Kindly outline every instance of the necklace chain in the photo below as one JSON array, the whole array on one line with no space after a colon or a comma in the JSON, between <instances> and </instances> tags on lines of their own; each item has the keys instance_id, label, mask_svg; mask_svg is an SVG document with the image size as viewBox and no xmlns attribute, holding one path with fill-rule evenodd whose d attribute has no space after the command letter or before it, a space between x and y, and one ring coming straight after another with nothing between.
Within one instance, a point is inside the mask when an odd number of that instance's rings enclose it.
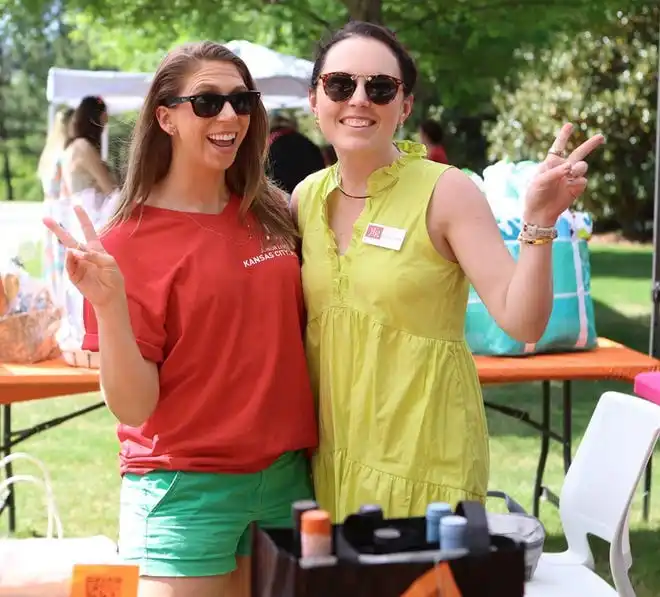
<instances>
[{"instance_id":1,"label":"necklace chain","mask_svg":"<svg viewBox=\"0 0 660 597\"><path fill-rule=\"evenodd\" d=\"M247 231L248 233L247 240L240 242L234 236L222 233L209 227L204 225L199 222L187 212L181 212L190 220L200 228L217 236L233 241L238 246L244 246L251 242L254 238L253 229L249 221L246 221ZM264 235L264 239L268 244L271 239L271 235L269 234Z\"/></svg>"},{"instance_id":2,"label":"necklace chain","mask_svg":"<svg viewBox=\"0 0 660 597\"><path fill-rule=\"evenodd\" d=\"M201 223L191 215L186 212L182 212L187 218L201 229L205 230L217 236L234 240L237 240L229 235L220 232ZM248 230L248 240L241 244L249 242L252 238L252 231L250 226L248 222L247 226Z\"/></svg>"},{"instance_id":3,"label":"necklace chain","mask_svg":"<svg viewBox=\"0 0 660 597\"><path fill-rule=\"evenodd\" d=\"M339 171L339 167L337 167L335 171L335 182L337 187L343 195L353 199L367 199L371 197L370 195L359 196L357 195L353 195L345 191L342 186Z\"/></svg>"},{"instance_id":4,"label":"necklace chain","mask_svg":"<svg viewBox=\"0 0 660 597\"><path fill-rule=\"evenodd\" d=\"M368 199L372 197L372 195L353 195L349 193L344 190L341 184L341 178L339 172L339 166L338 164L335 170L335 183L340 192L345 196L352 199ZM393 187L397 182L398 180L395 178L392 182L380 191L381 192L386 191Z\"/></svg>"},{"instance_id":5,"label":"necklace chain","mask_svg":"<svg viewBox=\"0 0 660 597\"><path fill-rule=\"evenodd\" d=\"M173 210L183 215L192 222L200 229L204 230L222 238L233 241L236 246L244 246L250 243L254 239L253 228L248 218L245 223L247 229L247 239L241 242L233 235L225 234L222 233L201 223L192 216L191 213L181 210ZM262 250L265 250L270 242L272 237L268 232L262 236ZM140 214L140 220L142 217L142 210ZM227 208L228 203L223 210ZM263 244L265 240L266 245Z\"/></svg>"}]
</instances>

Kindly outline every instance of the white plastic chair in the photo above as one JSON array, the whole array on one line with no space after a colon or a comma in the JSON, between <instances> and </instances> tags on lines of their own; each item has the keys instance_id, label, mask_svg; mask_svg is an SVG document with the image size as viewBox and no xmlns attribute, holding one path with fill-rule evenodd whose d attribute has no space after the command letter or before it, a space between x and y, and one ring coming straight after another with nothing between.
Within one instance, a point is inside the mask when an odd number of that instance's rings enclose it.
<instances>
[{"instance_id":1,"label":"white plastic chair","mask_svg":"<svg viewBox=\"0 0 660 597\"><path fill-rule=\"evenodd\" d=\"M636 597L627 573L632 565L628 526L629 511L635 490L660 433L660 406L631 395L607 391L599 400L564 482L560 498L560 515L569 548L563 553L543 553L532 580L526 584L525 597ZM615 589L593 571L594 561L588 541L588 534L594 535L610 543L610 566Z\"/></svg>"}]
</instances>

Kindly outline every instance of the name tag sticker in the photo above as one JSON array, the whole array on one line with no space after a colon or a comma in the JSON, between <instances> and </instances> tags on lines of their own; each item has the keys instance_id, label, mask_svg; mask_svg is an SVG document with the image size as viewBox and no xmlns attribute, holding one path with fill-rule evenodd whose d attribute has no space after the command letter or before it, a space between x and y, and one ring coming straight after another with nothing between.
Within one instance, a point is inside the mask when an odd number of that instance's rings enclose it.
<instances>
[{"instance_id":1,"label":"name tag sticker","mask_svg":"<svg viewBox=\"0 0 660 597\"><path fill-rule=\"evenodd\" d=\"M369 223L362 239L363 243L390 249L400 251L406 234L407 230L373 223Z\"/></svg>"}]
</instances>

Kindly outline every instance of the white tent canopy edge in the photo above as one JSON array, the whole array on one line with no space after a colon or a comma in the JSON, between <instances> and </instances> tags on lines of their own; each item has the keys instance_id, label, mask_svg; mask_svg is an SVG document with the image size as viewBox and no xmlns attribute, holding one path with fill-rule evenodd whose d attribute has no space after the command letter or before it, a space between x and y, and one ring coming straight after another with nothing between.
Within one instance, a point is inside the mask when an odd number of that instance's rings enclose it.
<instances>
[{"instance_id":1,"label":"white tent canopy edge","mask_svg":"<svg viewBox=\"0 0 660 597\"><path fill-rule=\"evenodd\" d=\"M46 91L47 99L49 103L49 129L52 124L58 106L76 107L83 97L93 95L102 97L107 106L110 114L119 114L140 109L153 77L153 73L137 73L113 71L94 71L58 68L54 67L49 70ZM261 92L264 104L268 110L283 108L308 109L307 93L313 66L312 62L276 52L268 48L243 40L235 40L224 45L244 60L254 79L257 87ZM106 130L104 135L102 153L107 158L108 142Z\"/></svg>"}]
</instances>

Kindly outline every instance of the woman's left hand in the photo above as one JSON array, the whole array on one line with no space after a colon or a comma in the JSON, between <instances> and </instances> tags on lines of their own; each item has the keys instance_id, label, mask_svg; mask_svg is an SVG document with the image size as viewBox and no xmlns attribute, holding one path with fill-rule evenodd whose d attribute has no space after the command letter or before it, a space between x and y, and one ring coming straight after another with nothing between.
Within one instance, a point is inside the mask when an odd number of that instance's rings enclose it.
<instances>
[{"instance_id":1,"label":"woman's left hand","mask_svg":"<svg viewBox=\"0 0 660 597\"><path fill-rule=\"evenodd\" d=\"M579 146L569 155L565 157L566 147L573 129L573 124L565 124L562 128L533 179L527 192L526 199L524 217L525 222L543 227L551 227L555 225L560 214L570 207L574 202L585 190L587 183L586 175L588 167L584 159L597 148L604 143L604 135L598 134L593 136Z\"/></svg>"}]
</instances>

